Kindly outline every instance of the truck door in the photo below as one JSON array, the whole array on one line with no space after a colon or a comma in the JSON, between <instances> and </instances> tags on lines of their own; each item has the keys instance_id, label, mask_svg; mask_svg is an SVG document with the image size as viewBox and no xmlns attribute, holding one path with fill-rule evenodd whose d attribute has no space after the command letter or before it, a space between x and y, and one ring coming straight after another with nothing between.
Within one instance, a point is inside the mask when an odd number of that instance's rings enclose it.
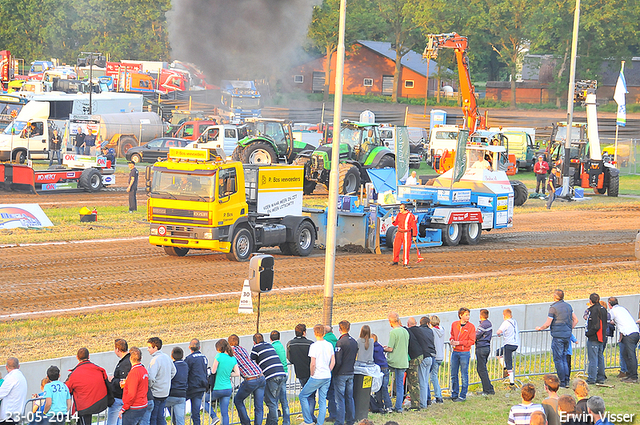
<instances>
[{"instance_id":1,"label":"truck door","mask_svg":"<svg viewBox=\"0 0 640 425\"><path fill-rule=\"evenodd\" d=\"M241 215L241 209L244 209L244 214L246 214L246 203L244 203L244 193L238 193L238 177L235 167L220 169L218 176L217 192L216 196L217 202L216 214L213 221L215 226L228 226L234 223Z\"/></svg>"},{"instance_id":2,"label":"truck door","mask_svg":"<svg viewBox=\"0 0 640 425\"><path fill-rule=\"evenodd\" d=\"M27 145L30 152L31 150L31 154L44 154L48 148L47 138L44 132L45 127L43 121L33 121L28 123L26 127L23 131L21 137L27 139Z\"/></svg>"}]
</instances>

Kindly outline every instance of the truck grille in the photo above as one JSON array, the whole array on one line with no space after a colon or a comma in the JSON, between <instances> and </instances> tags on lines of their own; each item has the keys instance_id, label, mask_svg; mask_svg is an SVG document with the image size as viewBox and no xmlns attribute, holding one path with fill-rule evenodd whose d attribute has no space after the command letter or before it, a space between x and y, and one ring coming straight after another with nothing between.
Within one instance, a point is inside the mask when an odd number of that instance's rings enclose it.
<instances>
[{"instance_id":1,"label":"truck grille","mask_svg":"<svg viewBox=\"0 0 640 425\"><path fill-rule=\"evenodd\" d=\"M203 211L185 210L166 208L153 207L151 218L152 221L156 220L163 223L182 224L208 225L208 211Z\"/></svg>"}]
</instances>

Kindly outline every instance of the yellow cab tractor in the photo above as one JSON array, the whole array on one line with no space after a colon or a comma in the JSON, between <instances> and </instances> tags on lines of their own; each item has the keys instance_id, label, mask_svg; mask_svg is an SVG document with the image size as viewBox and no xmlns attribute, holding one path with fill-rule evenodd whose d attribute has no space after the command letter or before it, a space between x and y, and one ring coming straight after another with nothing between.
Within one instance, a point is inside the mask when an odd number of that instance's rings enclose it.
<instances>
[{"instance_id":1,"label":"yellow cab tractor","mask_svg":"<svg viewBox=\"0 0 640 425\"><path fill-rule=\"evenodd\" d=\"M279 247L282 253L307 257L313 250L317 236L317 229L312 220L302 215L303 177L303 167L283 165L252 165L225 161L226 156L221 149L170 148L167 160L157 162L146 169L146 185L149 196L148 203L148 220L150 224L149 243L163 247L166 253L173 256L185 256L191 249L208 250L225 253L230 260L247 261L253 253L262 247Z\"/></svg>"}]
</instances>

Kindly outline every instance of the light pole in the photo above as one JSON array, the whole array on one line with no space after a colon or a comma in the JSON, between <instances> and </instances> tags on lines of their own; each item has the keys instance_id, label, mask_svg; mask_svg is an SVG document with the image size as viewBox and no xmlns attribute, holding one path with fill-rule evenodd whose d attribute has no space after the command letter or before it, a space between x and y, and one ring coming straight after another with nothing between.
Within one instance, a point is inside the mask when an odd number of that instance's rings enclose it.
<instances>
[{"instance_id":1,"label":"light pole","mask_svg":"<svg viewBox=\"0 0 640 425\"><path fill-rule=\"evenodd\" d=\"M88 61L90 67L89 82L89 115L92 115L92 77L94 57L97 65L102 67L106 66L106 59L101 53L97 52L81 52L82 55L89 55L83 58L78 58L78 66L86 66Z\"/></svg>"}]
</instances>

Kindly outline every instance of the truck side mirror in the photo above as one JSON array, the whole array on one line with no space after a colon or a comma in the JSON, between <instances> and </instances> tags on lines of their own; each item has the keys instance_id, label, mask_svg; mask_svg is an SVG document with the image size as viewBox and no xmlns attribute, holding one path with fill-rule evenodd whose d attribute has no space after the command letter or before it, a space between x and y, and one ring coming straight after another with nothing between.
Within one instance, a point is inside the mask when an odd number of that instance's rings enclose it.
<instances>
[{"instance_id":1,"label":"truck side mirror","mask_svg":"<svg viewBox=\"0 0 640 425\"><path fill-rule=\"evenodd\" d=\"M146 167L145 172L145 184L146 192L150 192L151 191L152 181L152 169L153 167L154 166L150 165Z\"/></svg>"}]
</instances>

